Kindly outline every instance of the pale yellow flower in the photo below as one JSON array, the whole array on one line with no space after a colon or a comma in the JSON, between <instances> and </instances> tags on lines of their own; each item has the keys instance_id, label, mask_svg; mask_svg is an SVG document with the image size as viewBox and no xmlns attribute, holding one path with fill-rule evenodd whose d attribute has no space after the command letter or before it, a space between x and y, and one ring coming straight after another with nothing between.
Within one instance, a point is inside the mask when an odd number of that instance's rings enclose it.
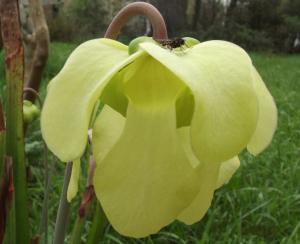
<instances>
[{"instance_id":1,"label":"pale yellow flower","mask_svg":"<svg viewBox=\"0 0 300 244\"><path fill-rule=\"evenodd\" d=\"M246 146L252 154L256 155L266 148L271 141L277 124L277 111L274 101L245 51L234 44L222 41L214 41L204 42L182 52L170 52L153 43L140 43L138 51L129 56L127 46L108 39L99 39L84 43L73 52L62 70L53 80L46 99L41 120L42 132L48 146L64 162L77 160L84 152L87 136L87 132L95 104L99 99L107 103L93 125L93 149L97 167L94 178L95 192L112 226L124 236L142 237L155 233L176 219L191 224L201 219L211 204L214 190L229 180L239 165L238 155Z\"/></svg>"}]
</instances>

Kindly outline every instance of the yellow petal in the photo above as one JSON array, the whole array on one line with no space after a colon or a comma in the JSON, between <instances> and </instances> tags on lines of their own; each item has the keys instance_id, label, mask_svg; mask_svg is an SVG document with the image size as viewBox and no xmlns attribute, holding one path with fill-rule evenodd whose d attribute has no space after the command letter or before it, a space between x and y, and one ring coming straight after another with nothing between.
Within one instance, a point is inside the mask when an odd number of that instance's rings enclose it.
<instances>
[{"instance_id":1,"label":"yellow petal","mask_svg":"<svg viewBox=\"0 0 300 244\"><path fill-rule=\"evenodd\" d=\"M220 167L218 178L215 188L216 189L220 188L221 186L231 179L232 176L240 166L240 162L238 156L235 157L227 161L222 163Z\"/></svg>"},{"instance_id":2,"label":"yellow petal","mask_svg":"<svg viewBox=\"0 0 300 244\"><path fill-rule=\"evenodd\" d=\"M239 166L239 160L237 156L232 159L222 163L210 164L204 164L199 161L195 155L191 147L190 138L190 127L183 127L177 130L177 134L181 144L191 164L195 169L199 179L199 184L200 190L198 194L194 200L178 217L179 220L189 225L201 220L209 208L210 207L214 192L214 190L218 188L222 185L229 180Z\"/></svg>"},{"instance_id":3,"label":"yellow petal","mask_svg":"<svg viewBox=\"0 0 300 244\"><path fill-rule=\"evenodd\" d=\"M170 72L153 59L149 57L133 64L125 81L124 91L129 101L124 129L120 137L102 160L98 153L94 155L97 163L94 180L95 191L112 226L121 234L137 238L147 236L158 231L175 220L179 213L189 205L197 194L198 190L198 178L181 147L176 134L176 125L175 102L178 94L185 85ZM101 132L99 136L95 128L98 124L98 118L94 126L93 143L101 139ZM97 148L93 147L96 153Z\"/></svg>"},{"instance_id":4,"label":"yellow petal","mask_svg":"<svg viewBox=\"0 0 300 244\"><path fill-rule=\"evenodd\" d=\"M220 167L220 163L205 164L201 163L196 169L199 179L199 183L200 189L197 196L191 204L185 209L180 213L177 219L189 225L193 224L198 221L202 219L209 208L210 207L218 177Z\"/></svg>"},{"instance_id":5,"label":"yellow petal","mask_svg":"<svg viewBox=\"0 0 300 244\"><path fill-rule=\"evenodd\" d=\"M123 68L112 77L110 81L106 86L103 91L99 99L112 108L120 113L125 117L126 117L126 112L128 104L128 100L124 94L124 76L128 70L130 66L130 63L129 65Z\"/></svg>"},{"instance_id":6,"label":"yellow petal","mask_svg":"<svg viewBox=\"0 0 300 244\"><path fill-rule=\"evenodd\" d=\"M97 112L100 104L102 102L99 100L97 100L94 106L90 119L88 128L92 128L96 115Z\"/></svg>"},{"instance_id":7,"label":"yellow petal","mask_svg":"<svg viewBox=\"0 0 300 244\"><path fill-rule=\"evenodd\" d=\"M115 41L106 39L99 39L86 42L77 48L70 56L61 72L52 80L41 115L41 126L43 136L50 150L64 162L73 161L81 156L85 149L87 136L87 132L92 115L93 109L101 93L105 86L118 71L133 61L142 54L141 50L128 58L127 47Z\"/></svg>"},{"instance_id":8,"label":"yellow petal","mask_svg":"<svg viewBox=\"0 0 300 244\"><path fill-rule=\"evenodd\" d=\"M199 179L198 182L200 189L196 197L190 205L180 213L177 219L189 225L201 220L209 208L210 207L219 173L220 164L204 164L199 162L193 151L191 147L190 138L190 127L183 127L177 130L177 134L180 141L181 145L189 160L191 164L195 169Z\"/></svg>"},{"instance_id":9,"label":"yellow petal","mask_svg":"<svg viewBox=\"0 0 300 244\"><path fill-rule=\"evenodd\" d=\"M255 156L261 152L270 144L276 129L277 125L277 110L275 102L272 96L269 92L263 81L258 73L253 66L253 78L255 83L256 91L258 97L259 107L259 112L257 124L254 134L251 139L247 147L248 151Z\"/></svg>"},{"instance_id":10,"label":"yellow petal","mask_svg":"<svg viewBox=\"0 0 300 244\"><path fill-rule=\"evenodd\" d=\"M70 180L67 193L67 198L68 202L71 202L72 200L76 195L78 191L78 184L80 168L80 158L73 162L72 171Z\"/></svg>"},{"instance_id":11,"label":"yellow petal","mask_svg":"<svg viewBox=\"0 0 300 244\"><path fill-rule=\"evenodd\" d=\"M107 105L105 105L95 121L93 129L93 142L92 144L95 149L93 152L94 156L96 159L96 164L100 163L105 157L109 151L116 142L120 137L124 128L126 119L119 113L114 110Z\"/></svg>"},{"instance_id":12,"label":"yellow petal","mask_svg":"<svg viewBox=\"0 0 300 244\"><path fill-rule=\"evenodd\" d=\"M256 124L258 111L257 99L252 78L252 65L251 60L244 50L233 44L222 41L211 41L196 45L191 49L187 50L186 54L180 54L176 55L160 48L150 43L143 43L139 45L154 58L161 63L187 84L194 96L195 103L195 107L191 124L191 140L193 150L200 161L204 163L220 163L232 158L243 150L250 140L254 132Z\"/></svg>"}]
</instances>

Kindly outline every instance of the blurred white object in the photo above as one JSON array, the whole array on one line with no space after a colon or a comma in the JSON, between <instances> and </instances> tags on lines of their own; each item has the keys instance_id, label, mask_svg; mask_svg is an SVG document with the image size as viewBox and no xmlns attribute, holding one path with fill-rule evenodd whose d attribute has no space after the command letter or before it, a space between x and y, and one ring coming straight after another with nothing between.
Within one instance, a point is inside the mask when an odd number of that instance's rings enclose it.
<instances>
[{"instance_id":1,"label":"blurred white object","mask_svg":"<svg viewBox=\"0 0 300 244\"><path fill-rule=\"evenodd\" d=\"M294 42L294 47L300 47L299 33L298 35L297 33L297 36Z\"/></svg>"}]
</instances>

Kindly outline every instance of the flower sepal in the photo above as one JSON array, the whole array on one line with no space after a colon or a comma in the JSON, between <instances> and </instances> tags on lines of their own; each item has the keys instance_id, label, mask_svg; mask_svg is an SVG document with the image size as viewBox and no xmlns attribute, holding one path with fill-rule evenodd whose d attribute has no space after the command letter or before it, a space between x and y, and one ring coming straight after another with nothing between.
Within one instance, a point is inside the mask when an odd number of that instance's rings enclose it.
<instances>
[{"instance_id":1,"label":"flower sepal","mask_svg":"<svg viewBox=\"0 0 300 244\"><path fill-rule=\"evenodd\" d=\"M139 45L141 43L148 42L153 43L158 45L158 41L157 43L152 37L147 37L144 36L136 38L129 43L128 50L129 55L133 55L131 54L135 53L141 49Z\"/></svg>"},{"instance_id":2,"label":"flower sepal","mask_svg":"<svg viewBox=\"0 0 300 244\"><path fill-rule=\"evenodd\" d=\"M24 124L28 126L29 125L33 123L39 116L39 111L37 107L31 102L27 100L24 100L23 103L23 112Z\"/></svg>"}]
</instances>

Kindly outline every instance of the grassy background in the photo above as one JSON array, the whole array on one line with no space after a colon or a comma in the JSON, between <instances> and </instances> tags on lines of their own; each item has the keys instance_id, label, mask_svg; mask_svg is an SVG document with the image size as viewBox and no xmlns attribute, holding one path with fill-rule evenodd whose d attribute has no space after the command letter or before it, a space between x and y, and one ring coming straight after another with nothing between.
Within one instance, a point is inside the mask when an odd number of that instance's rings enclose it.
<instances>
[{"instance_id":1,"label":"grassy background","mask_svg":"<svg viewBox=\"0 0 300 244\"><path fill-rule=\"evenodd\" d=\"M211 207L203 219L199 222L191 226L187 226L178 221L162 229L158 234L142 239L134 239L121 236L107 223L104 236L101 243L195 243L199 244L206 243L216 244L221 243L300 243L300 166L299 162L300 154L300 122L299 118L300 110L300 56L271 56L254 53L250 55L256 68L261 75L276 102L278 110L278 128L271 144L265 151L255 158L245 150L240 155L241 166L229 182L216 191ZM41 213L44 191L43 148L38 119L29 129L26 138L26 156L35 178L28 185L30 219L32 235L37 234ZM43 99L46 94L46 84L57 74L76 45L60 43L51 43L50 50L50 55L40 92ZM63 182L65 164L58 161L54 175L49 205L50 223L49 241L51 241ZM85 179L81 176L79 184L79 193L72 203L67 234L68 239L72 230L85 185ZM3 50L0 54L0 95L5 104L5 77L4 54ZM87 172L86 154L82 161L81 175L85 176ZM92 224L89 220L86 225L86 233ZM83 243L86 238L86 234L82 238Z\"/></svg>"}]
</instances>

